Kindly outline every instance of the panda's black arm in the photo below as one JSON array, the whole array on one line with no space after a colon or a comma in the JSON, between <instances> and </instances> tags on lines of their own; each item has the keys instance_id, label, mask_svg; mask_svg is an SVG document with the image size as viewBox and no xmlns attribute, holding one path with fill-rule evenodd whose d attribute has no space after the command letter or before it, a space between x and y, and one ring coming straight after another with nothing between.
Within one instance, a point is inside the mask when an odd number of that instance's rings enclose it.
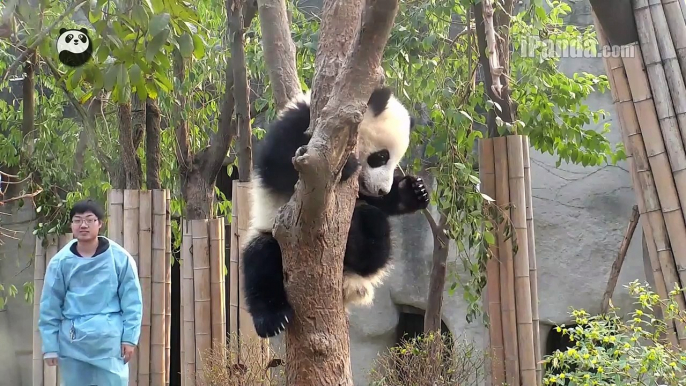
<instances>
[{"instance_id":1,"label":"panda's black arm","mask_svg":"<svg viewBox=\"0 0 686 386\"><path fill-rule=\"evenodd\" d=\"M423 181L420 177L408 176L395 176L391 190L387 195L380 197L375 197L369 196L359 193L359 199L380 209L388 215L399 215L408 214L428 207L429 200L429 196Z\"/></svg>"}]
</instances>

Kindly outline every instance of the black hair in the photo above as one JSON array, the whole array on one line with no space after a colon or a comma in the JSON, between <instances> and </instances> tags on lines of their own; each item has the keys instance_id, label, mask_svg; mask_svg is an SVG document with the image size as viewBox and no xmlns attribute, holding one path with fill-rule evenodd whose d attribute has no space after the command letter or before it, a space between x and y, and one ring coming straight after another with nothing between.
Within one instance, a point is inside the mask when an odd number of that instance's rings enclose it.
<instances>
[{"instance_id":1,"label":"black hair","mask_svg":"<svg viewBox=\"0 0 686 386\"><path fill-rule=\"evenodd\" d=\"M75 203L70 211L70 218L72 218L77 214L82 214L88 212L92 212L99 220L103 220L104 216L104 211L99 204L95 201L91 199L87 199Z\"/></svg>"}]
</instances>

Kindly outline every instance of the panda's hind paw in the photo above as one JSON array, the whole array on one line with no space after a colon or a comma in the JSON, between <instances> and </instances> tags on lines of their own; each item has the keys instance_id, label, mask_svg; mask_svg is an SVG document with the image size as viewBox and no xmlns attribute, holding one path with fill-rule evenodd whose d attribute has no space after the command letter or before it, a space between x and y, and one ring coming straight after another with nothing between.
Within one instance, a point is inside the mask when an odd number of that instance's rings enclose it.
<instances>
[{"instance_id":1,"label":"panda's hind paw","mask_svg":"<svg viewBox=\"0 0 686 386\"><path fill-rule=\"evenodd\" d=\"M276 311L253 316L254 325L257 335L263 338L269 338L278 335L285 330L286 326L293 320L294 312L290 305Z\"/></svg>"}]
</instances>

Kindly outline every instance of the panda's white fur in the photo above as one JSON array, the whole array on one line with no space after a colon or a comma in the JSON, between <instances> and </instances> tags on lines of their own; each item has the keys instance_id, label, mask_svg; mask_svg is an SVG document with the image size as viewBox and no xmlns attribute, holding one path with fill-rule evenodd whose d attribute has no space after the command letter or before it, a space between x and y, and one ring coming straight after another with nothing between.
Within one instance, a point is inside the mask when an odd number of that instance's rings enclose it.
<instances>
[{"instance_id":1,"label":"panda's white fur","mask_svg":"<svg viewBox=\"0 0 686 386\"><path fill-rule=\"evenodd\" d=\"M375 287L380 285L391 267L390 258L392 242L388 216L410 213L428 206L428 195L421 179L411 176L396 176L395 170L408 147L413 120L406 108L397 100L386 87L374 91L359 127L357 153L348 160L342 172L341 180L348 179L359 166L359 198L353 215L344 262L343 296L346 307L351 304L368 305L373 301ZM294 316L284 288L280 247L271 234L278 209L288 202L294 191L294 186L299 177L292 164L291 159L299 147L307 145L310 137L305 134L310 122L310 91L294 98L279 114L256 147L250 193L251 209L250 227L242 246L243 252L246 299L258 336L267 337L280 333Z\"/></svg>"}]
</instances>

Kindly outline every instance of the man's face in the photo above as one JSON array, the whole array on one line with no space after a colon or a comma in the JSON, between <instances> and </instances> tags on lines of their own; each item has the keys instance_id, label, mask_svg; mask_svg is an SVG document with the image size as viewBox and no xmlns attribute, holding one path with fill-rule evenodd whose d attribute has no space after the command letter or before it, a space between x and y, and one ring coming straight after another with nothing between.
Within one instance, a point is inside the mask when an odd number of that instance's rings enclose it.
<instances>
[{"instance_id":1,"label":"man's face","mask_svg":"<svg viewBox=\"0 0 686 386\"><path fill-rule=\"evenodd\" d=\"M75 238L80 241L90 241L97 238L102 224L92 212L87 212L79 214L75 214L71 221L71 229Z\"/></svg>"}]
</instances>

